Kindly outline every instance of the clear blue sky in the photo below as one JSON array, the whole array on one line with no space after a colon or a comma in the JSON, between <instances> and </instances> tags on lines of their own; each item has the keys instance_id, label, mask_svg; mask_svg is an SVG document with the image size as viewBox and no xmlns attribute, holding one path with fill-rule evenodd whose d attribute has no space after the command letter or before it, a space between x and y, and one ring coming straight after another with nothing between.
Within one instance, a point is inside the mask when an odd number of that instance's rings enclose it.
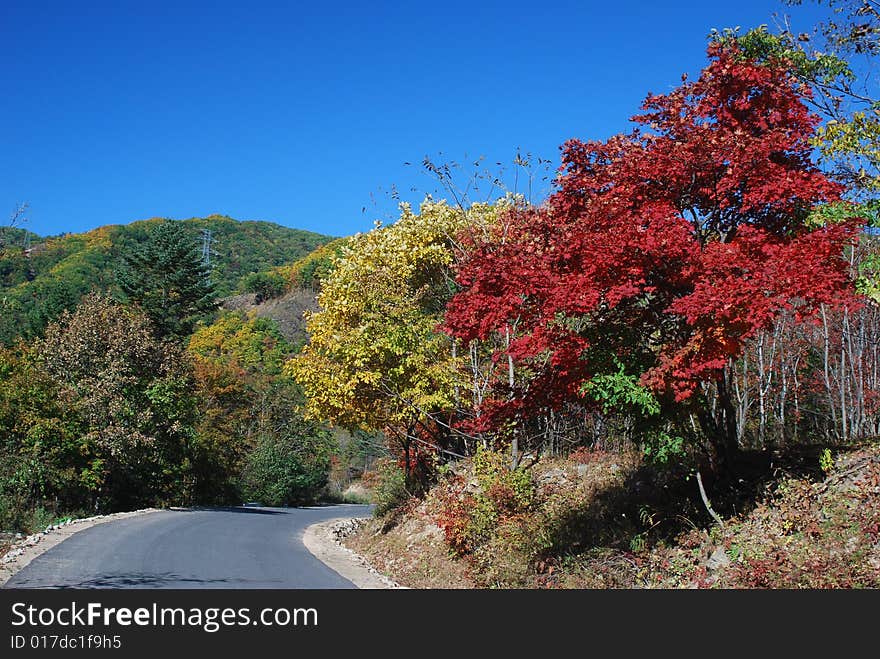
<instances>
[{"instance_id":1,"label":"clear blue sky","mask_svg":"<svg viewBox=\"0 0 880 659\"><path fill-rule=\"evenodd\" d=\"M377 217L389 221L396 209L388 191L394 184L405 200L416 201L437 187L420 166L425 156L465 163L485 155L487 164L510 163L518 147L558 163L558 146L568 138L600 139L624 130L646 92L664 92L677 85L683 72L697 73L705 62L706 36L712 27L771 25L773 12L791 10L807 28L816 14L811 4L790 10L776 0L632 2L316 2L60 2L1 0L0 11L0 222L21 202L30 202L28 229L46 235L157 216L179 218L221 213L240 219L261 219L338 236L369 230Z\"/></svg>"}]
</instances>

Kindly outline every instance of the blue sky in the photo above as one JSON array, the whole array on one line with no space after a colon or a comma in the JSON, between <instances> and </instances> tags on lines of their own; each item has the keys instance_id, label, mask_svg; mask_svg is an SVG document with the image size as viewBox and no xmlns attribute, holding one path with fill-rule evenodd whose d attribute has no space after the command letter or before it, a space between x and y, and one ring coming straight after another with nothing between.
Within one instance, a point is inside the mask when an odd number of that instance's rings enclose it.
<instances>
[{"instance_id":1,"label":"blue sky","mask_svg":"<svg viewBox=\"0 0 880 659\"><path fill-rule=\"evenodd\" d=\"M420 166L424 158L461 163L466 175L480 155L485 169L510 164L518 148L558 163L558 146L568 138L601 139L624 130L647 92L665 92L704 66L706 36L712 28L772 24L774 12L794 11L797 27L810 27L817 13L810 4L791 10L776 0L633 2L344 2L326 3L59 2L2 0L0 20L0 222L20 202L30 203L28 229L46 235L157 216L182 218L220 213L243 219L260 219L337 236L371 229L374 219L393 220L397 203L388 192L395 185L402 199L416 202L438 185Z\"/></svg>"}]
</instances>

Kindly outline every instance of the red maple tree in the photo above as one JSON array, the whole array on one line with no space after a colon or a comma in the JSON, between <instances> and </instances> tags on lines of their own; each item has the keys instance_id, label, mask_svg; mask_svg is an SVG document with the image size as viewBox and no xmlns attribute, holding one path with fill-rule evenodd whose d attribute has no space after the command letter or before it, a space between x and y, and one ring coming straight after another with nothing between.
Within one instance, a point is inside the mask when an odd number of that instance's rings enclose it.
<instances>
[{"instance_id":1,"label":"red maple tree","mask_svg":"<svg viewBox=\"0 0 880 659\"><path fill-rule=\"evenodd\" d=\"M803 102L811 90L798 82L782 61L760 64L744 59L734 45L710 45L710 62L696 82L687 81L667 95L648 95L634 132L601 142L568 141L562 148L562 163L555 193L540 208L512 209L504 221L504 231L492 240L471 242L469 255L457 272L461 290L448 304L445 329L463 341L484 340L496 333L512 337L495 359L513 358L520 375L514 385L500 377L493 394L479 409L478 428L486 431L583 397L583 383L622 364L662 399L680 404L693 399L701 382L714 382L720 417L700 416L707 434L723 455L736 450L736 437L724 372L729 360L741 353L744 342L786 308L803 318L850 295L851 284L842 251L855 232L856 222L811 228L804 222L814 205L839 199L842 190L812 163L810 140L818 121Z\"/></svg>"}]
</instances>

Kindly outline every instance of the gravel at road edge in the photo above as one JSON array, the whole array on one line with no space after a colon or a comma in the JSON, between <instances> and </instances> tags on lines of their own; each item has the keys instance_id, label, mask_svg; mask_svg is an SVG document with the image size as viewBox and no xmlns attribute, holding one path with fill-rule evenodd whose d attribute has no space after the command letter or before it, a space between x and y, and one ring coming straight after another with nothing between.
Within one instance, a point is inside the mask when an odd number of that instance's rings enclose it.
<instances>
[{"instance_id":1,"label":"gravel at road edge","mask_svg":"<svg viewBox=\"0 0 880 659\"><path fill-rule=\"evenodd\" d=\"M365 558L341 544L340 539L345 537L358 528L364 521L359 518L338 518L314 524L306 529L303 536L303 544L313 555L329 567L361 589L401 589L405 588L380 573L371 566Z\"/></svg>"}]
</instances>

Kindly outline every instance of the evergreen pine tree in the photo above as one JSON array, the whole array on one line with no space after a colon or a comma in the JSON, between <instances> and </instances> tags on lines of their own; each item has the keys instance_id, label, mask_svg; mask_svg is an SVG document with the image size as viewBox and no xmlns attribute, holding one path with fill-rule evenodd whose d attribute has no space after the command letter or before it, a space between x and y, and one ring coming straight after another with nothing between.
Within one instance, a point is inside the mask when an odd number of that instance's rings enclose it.
<instances>
[{"instance_id":1,"label":"evergreen pine tree","mask_svg":"<svg viewBox=\"0 0 880 659\"><path fill-rule=\"evenodd\" d=\"M148 239L125 254L121 265L116 274L118 283L127 301L138 304L153 322L159 336L181 338L190 334L197 320L216 308L216 294L209 278L209 270L203 263L193 238L179 222L165 221L153 229Z\"/></svg>"}]
</instances>

